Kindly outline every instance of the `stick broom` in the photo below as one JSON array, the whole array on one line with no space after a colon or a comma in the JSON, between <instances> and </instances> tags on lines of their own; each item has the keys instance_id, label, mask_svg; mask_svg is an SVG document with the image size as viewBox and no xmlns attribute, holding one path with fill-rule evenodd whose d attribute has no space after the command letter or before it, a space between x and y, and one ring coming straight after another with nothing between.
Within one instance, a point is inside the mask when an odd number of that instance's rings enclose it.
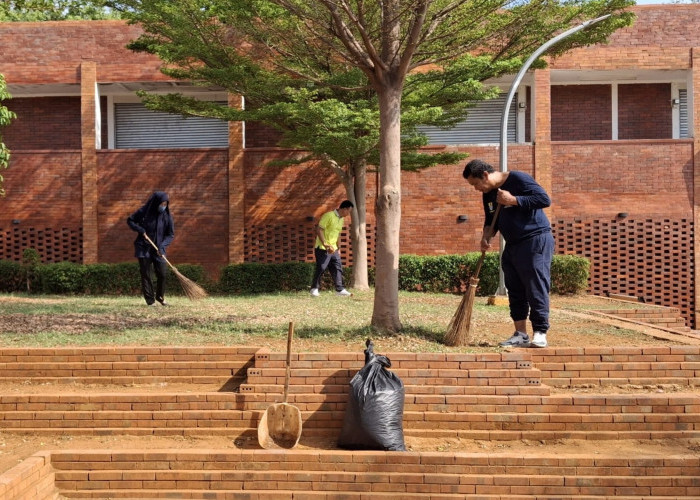
<instances>
[{"instance_id":1,"label":"stick broom","mask_svg":"<svg viewBox=\"0 0 700 500\"><path fill-rule=\"evenodd\" d=\"M204 298L208 296L207 292L199 285L182 274L169 262L165 256L161 254L158 248L150 238L148 237L146 233L143 233L143 237L154 247L160 257L163 258L177 278L187 298L191 300L196 300Z\"/></svg>"},{"instance_id":2,"label":"stick broom","mask_svg":"<svg viewBox=\"0 0 700 500\"><path fill-rule=\"evenodd\" d=\"M474 273L470 278L468 287L457 310L451 320L445 338L445 344L449 346L461 346L468 345L470 338L470 326L473 306L479 281L479 276L481 268L485 259L485 251L482 251ZM492 236L496 221L501 209L500 203L496 209L489 230Z\"/></svg>"}]
</instances>

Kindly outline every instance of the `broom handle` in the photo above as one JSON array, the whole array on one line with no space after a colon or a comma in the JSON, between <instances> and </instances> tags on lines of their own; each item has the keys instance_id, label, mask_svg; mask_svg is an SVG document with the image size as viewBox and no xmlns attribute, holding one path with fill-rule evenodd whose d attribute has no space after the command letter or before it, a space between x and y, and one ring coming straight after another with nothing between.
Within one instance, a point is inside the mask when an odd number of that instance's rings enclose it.
<instances>
[{"instance_id":1,"label":"broom handle","mask_svg":"<svg viewBox=\"0 0 700 500\"><path fill-rule=\"evenodd\" d=\"M497 207L493 217L490 226L489 225L490 236L493 236L493 231L502 206L501 204L497 204ZM478 277L485 258L486 251L482 251L478 262L476 268L474 275L475 278L479 278Z\"/></svg>"},{"instance_id":2,"label":"broom handle","mask_svg":"<svg viewBox=\"0 0 700 500\"><path fill-rule=\"evenodd\" d=\"M174 266L170 263L166 257L160 253L160 251L153 241L152 241L144 231L143 236L149 244L150 243L157 252L159 257L160 257L167 263L170 268L176 270Z\"/></svg>"},{"instance_id":3,"label":"broom handle","mask_svg":"<svg viewBox=\"0 0 700 500\"><path fill-rule=\"evenodd\" d=\"M283 397L283 403L287 402L290 377L291 351L291 347L294 328L294 322L289 322L288 336L287 341L286 364L285 379Z\"/></svg>"}]
</instances>

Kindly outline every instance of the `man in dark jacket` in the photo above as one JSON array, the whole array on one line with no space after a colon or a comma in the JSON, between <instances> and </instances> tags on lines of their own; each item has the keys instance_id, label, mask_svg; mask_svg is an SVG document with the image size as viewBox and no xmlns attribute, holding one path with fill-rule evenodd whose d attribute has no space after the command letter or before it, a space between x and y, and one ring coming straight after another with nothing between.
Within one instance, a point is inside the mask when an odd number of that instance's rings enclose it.
<instances>
[{"instance_id":1,"label":"man in dark jacket","mask_svg":"<svg viewBox=\"0 0 700 500\"><path fill-rule=\"evenodd\" d=\"M167 248L174 239L174 222L169 210L169 196L164 192L158 191L153 193L145 204L130 216L128 217L127 222L130 228L139 234L134 242L135 256L139 262L141 278L142 292L147 304L152 307L157 302L164 306L168 305L164 298L167 264L164 259ZM156 289L154 294L151 272L151 268L155 268L156 280ZM144 234L157 246L158 251L145 239Z\"/></svg>"},{"instance_id":2,"label":"man in dark jacket","mask_svg":"<svg viewBox=\"0 0 700 500\"><path fill-rule=\"evenodd\" d=\"M543 188L528 174L515 171L505 172L495 171L491 165L476 158L468 163L463 172L463 176L471 186L482 194L485 217L484 230L481 242L481 251L487 251L491 246L491 240L499 231L506 242L501 261L509 302L510 312L515 328L514 334L499 345L512 346L548 347L547 334L549 328L549 296L551 284L551 266L554 244L549 221L543 210L551 205L550 198ZM492 233L490 226L498 205L503 206ZM529 316L534 334L531 341L526 331L526 322Z\"/></svg>"}]
</instances>

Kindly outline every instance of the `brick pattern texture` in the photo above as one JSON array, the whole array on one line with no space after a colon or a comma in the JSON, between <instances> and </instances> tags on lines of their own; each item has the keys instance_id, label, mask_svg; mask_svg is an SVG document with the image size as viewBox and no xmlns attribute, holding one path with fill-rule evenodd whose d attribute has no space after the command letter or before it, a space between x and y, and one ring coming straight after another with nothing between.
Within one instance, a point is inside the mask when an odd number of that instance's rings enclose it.
<instances>
[{"instance_id":1,"label":"brick pattern texture","mask_svg":"<svg viewBox=\"0 0 700 500\"><path fill-rule=\"evenodd\" d=\"M102 498L321 499L384 499L401 497L428 500L476 498L695 498L699 496L700 458L691 454L670 457L639 454L583 456L579 453L544 456L533 449L531 453L388 452L305 449L283 450L215 449L105 450L41 451L0 476L0 497L4 500L56 500L60 498ZM461 437L484 440L622 439L697 438L700 427L698 396L693 392L637 393L549 393L549 385L571 387L583 384L588 388L625 384L670 383L691 387L700 375L700 347L694 346L552 348L498 353L386 353L406 387L404 429L413 436ZM111 384L127 375L182 383L188 375L200 381L233 373L247 375L240 392L198 390L156 393L87 391L73 394L13 394L0 396L0 421L5 432L57 434L159 434L251 436L265 407L279 400L285 375L285 355L251 347L20 348L0 350L0 372L10 380L42 382L51 373L53 383L72 382ZM291 403L302 410L304 435L337 436L347 400L348 380L363 364L362 353L297 353L292 356Z\"/></svg>"}]
</instances>

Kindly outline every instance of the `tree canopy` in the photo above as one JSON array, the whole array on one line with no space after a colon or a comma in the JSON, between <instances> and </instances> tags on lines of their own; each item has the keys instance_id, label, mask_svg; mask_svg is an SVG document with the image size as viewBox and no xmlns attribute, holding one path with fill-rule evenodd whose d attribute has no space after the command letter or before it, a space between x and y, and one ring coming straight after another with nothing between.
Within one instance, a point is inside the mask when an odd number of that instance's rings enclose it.
<instances>
[{"instance_id":1,"label":"tree canopy","mask_svg":"<svg viewBox=\"0 0 700 500\"><path fill-rule=\"evenodd\" d=\"M3 75L0 75L0 170L7 168L9 164L10 152L6 146L2 141L1 127L9 125L12 119L16 118L16 114L3 105L2 106L2 101L10 98L11 97L7 90L6 83ZM5 192L3 186L4 177L0 174L0 196L4 196Z\"/></svg>"},{"instance_id":2,"label":"tree canopy","mask_svg":"<svg viewBox=\"0 0 700 500\"><path fill-rule=\"evenodd\" d=\"M156 54L167 63L164 71L172 77L221 87L246 98L246 110L227 109L174 96L149 98L151 105L164 109L236 120L259 120L283 130L285 144L302 147L315 155L352 170L357 161L378 164L380 184L377 202L376 293L372 325L394 332L401 328L398 313L398 265L401 204L400 168L413 162L431 164L417 149L425 140L415 127L421 123L449 127L465 117L475 100L491 97L496 91L485 87L483 82L508 73L515 73L525 59L543 43L560 32L586 20L609 14L607 19L566 39L550 51L553 56L572 48L605 41L611 32L632 22L633 16L624 10L631 0L478 0L237 0L113 0L108 3L145 28L145 34L132 44L132 48Z\"/></svg>"},{"instance_id":3,"label":"tree canopy","mask_svg":"<svg viewBox=\"0 0 700 500\"><path fill-rule=\"evenodd\" d=\"M0 5L0 22L7 21L47 21L89 19L106 19L118 17L118 13L106 8L103 0L4 0Z\"/></svg>"}]
</instances>

